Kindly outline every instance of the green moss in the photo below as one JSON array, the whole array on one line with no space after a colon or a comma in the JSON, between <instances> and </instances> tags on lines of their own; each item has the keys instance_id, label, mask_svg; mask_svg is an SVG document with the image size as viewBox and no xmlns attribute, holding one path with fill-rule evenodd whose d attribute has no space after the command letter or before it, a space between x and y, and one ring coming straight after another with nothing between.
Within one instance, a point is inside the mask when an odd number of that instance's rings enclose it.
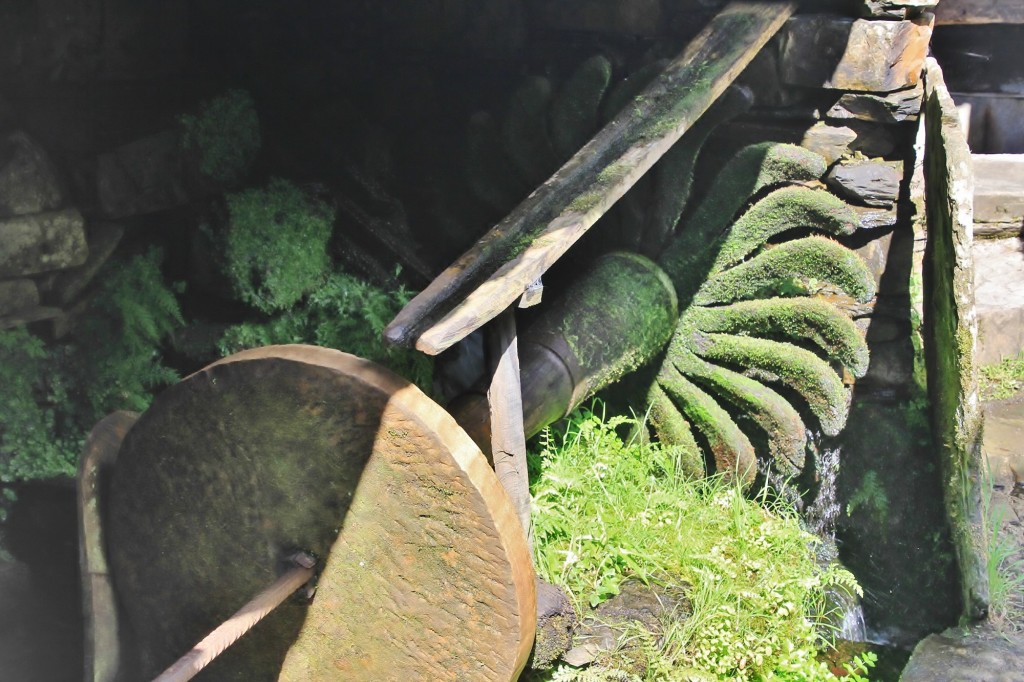
<instances>
[{"instance_id":1,"label":"green moss","mask_svg":"<svg viewBox=\"0 0 1024 682\"><path fill-rule=\"evenodd\" d=\"M583 194L576 198L568 205L567 210L583 213L587 213L601 202L605 195L602 192L592 191Z\"/></svg>"},{"instance_id":2,"label":"green moss","mask_svg":"<svg viewBox=\"0 0 1024 682\"><path fill-rule=\"evenodd\" d=\"M547 115L552 96L552 86L547 78L535 76L526 79L511 97L506 115L503 121L501 133L505 153L511 158L525 180L532 186L540 185L558 167L558 160L554 154L548 132Z\"/></svg>"},{"instance_id":3,"label":"green moss","mask_svg":"<svg viewBox=\"0 0 1024 682\"><path fill-rule=\"evenodd\" d=\"M664 347L672 333L678 313L676 297L670 281L652 261L636 254L614 252L599 259L587 275L576 282L546 315L544 319L558 322L538 322L538 332L548 324L558 324L557 334L566 340L581 370L581 380L575 391L575 403L646 364Z\"/></svg>"},{"instance_id":4,"label":"green moss","mask_svg":"<svg viewBox=\"0 0 1024 682\"><path fill-rule=\"evenodd\" d=\"M775 190L758 201L735 222L722 242L710 274L715 274L728 267L734 265L766 243L773 237L792 229L811 228L833 235L850 235L859 225L858 217L846 203L825 190L813 189L801 186L790 186Z\"/></svg>"},{"instance_id":5,"label":"green moss","mask_svg":"<svg viewBox=\"0 0 1024 682\"><path fill-rule=\"evenodd\" d=\"M253 162L261 146L261 139L259 121L251 95L244 90L229 90L225 94L203 103L197 115L183 115L180 120L183 130L183 144L187 150L198 150L200 171L208 178L227 185L234 184L241 180Z\"/></svg>"},{"instance_id":6,"label":"green moss","mask_svg":"<svg viewBox=\"0 0 1024 682\"><path fill-rule=\"evenodd\" d=\"M707 280L693 300L699 305L708 305L754 298L784 291L786 286L795 283L811 289L824 283L834 286L862 303L868 300L875 294L874 278L861 258L854 252L829 239L818 237L808 237L783 244L765 251L752 259Z\"/></svg>"},{"instance_id":7,"label":"green moss","mask_svg":"<svg viewBox=\"0 0 1024 682\"><path fill-rule=\"evenodd\" d=\"M706 470L702 453L694 437L690 424L684 419L669 397L658 385L654 383L648 396L651 404L648 416L648 421L658 434L662 445L677 457L682 471L695 478L705 476Z\"/></svg>"},{"instance_id":8,"label":"green moss","mask_svg":"<svg viewBox=\"0 0 1024 682\"><path fill-rule=\"evenodd\" d=\"M786 475L799 473L803 468L806 445L806 429L796 410L780 395L758 382L725 368L705 362L674 345L670 352L670 357L677 370L684 373L702 387L713 392L753 421L767 436L768 454Z\"/></svg>"},{"instance_id":9,"label":"green moss","mask_svg":"<svg viewBox=\"0 0 1024 682\"><path fill-rule=\"evenodd\" d=\"M563 84L554 100L551 110L551 137L556 152L561 160L567 159L577 152L594 134L598 128L598 115L601 103L610 82L612 69L609 60L601 55L595 55L582 63Z\"/></svg>"},{"instance_id":10,"label":"green moss","mask_svg":"<svg viewBox=\"0 0 1024 682\"><path fill-rule=\"evenodd\" d=\"M226 271L240 300L264 312L274 312L290 307L322 282L329 263L327 245L332 231L334 211L286 180L273 179L266 189L251 189L226 196L230 216L226 237Z\"/></svg>"},{"instance_id":11,"label":"green moss","mask_svg":"<svg viewBox=\"0 0 1024 682\"><path fill-rule=\"evenodd\" d=\"M756 473L756 459L753 446L728 413L710 396L691 382L670 362L662 366L657 378L657 384L680 414L679 418L666 416L663 420L677 430L680 419L689 420L706 439L718 473L727 478L750 482ZM671 440L674 431L658 432L659 439L668 444L678 444ZM669 405L663 403L665 410L669 409Z\"/></svg>"},{"instance_id":12,"label":"green moss","mask_svg":"<svg viewBox=\"0 0 1024 682\"><path fill-rule=\"evenodd\" d=\"M677 237L658 261L681 291L689 291L700 285L707 270L706 262L714 258L718 243L737 214L752 196L767 187L816 179L825 173L826 165L822 157L796 146L776 143L762 143L745 147L733 157L717 177L709 193L699 206Z\"/></svg>"},{"instance_id":13,"label":"green moss","mask_svg":"<svg viewBox=\"0 0 1024 682\"><path fill-rule=\"evenodd\" d=\"M825 435L836 436L845 424L848 412L849 397L841 379L826 363L812 353L790 344L761 339L723 334L712 334L707 337L707 343L698 346L698 354L706 359L767 373L801 395L819 421Z\"/></svg>"},{"instance_id":14,"label":"green moss","mask_svg":"<svg viewBox=\"0 0 1024 682\"><path fill-rule=\"evenodd\" d=\"M859 378L866 373L869 359L867 343L852 321L836 308L823 300L812 298L773 298L765 300L740 302L727 306L708 308L694 308L688 314L694 326L701 331L764 336L780 336L790 340L810 341L823 350L831 360L838 362Z\"/></svg>"}]
</instances>

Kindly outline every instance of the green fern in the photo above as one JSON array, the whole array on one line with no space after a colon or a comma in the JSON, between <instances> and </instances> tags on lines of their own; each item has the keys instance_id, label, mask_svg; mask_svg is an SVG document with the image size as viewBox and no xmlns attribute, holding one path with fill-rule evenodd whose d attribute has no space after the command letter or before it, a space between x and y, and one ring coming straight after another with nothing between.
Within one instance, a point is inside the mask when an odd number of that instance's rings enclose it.
<instances>
[{"instance_id":1,"label":"green fern","mask_svg":"<svg viewBox=\"0 0 1024 682\"><path fill-rule=\"evenodd\" d=\"M200 172L207 177L223 184L232 184L240 180L251 165L261 145L259 122L252 97L247 91L236 89L203 103L197 115L184 115L179 119L183 130L182 143L184 148L198 151Z\"/></svg>"},{"instance_id":2,"label":"green fern","mask_svg":"<svg viewBox=\"0 0 1024 682\"><path fill-rule=\"evenodd\" d=\"M218 345L221 354L230 354L244 349L267 345L293 343L307 343L338 349L384 365L422 387L429 387L431 379L431 364L428 358L419 353L385 346L381 339L382 331L397 313L412 297L412 293L402 287L392 291L386 291L348 274L333 273L300 304L266 321L242 323L229 328Z\"/></svg>"}]
</instances>

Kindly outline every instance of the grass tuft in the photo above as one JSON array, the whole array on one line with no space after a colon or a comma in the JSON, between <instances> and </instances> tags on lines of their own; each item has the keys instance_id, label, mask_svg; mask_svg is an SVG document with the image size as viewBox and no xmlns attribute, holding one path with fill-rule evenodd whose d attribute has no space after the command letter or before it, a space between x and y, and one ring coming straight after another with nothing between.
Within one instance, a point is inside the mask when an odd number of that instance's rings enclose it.
<instances>
[{"instance_id":1,"label":"grass tuft","mask_svg":"<svg viewBox=\"0 0 1024 682\"><path fill-rule=\"evenodd\" d=\"M693 612L643 645L646 673L627 679L830 680L837 679L817 656L831 645L825 593L830 586L859 590L852 575L837 566L822 569L815 560L816 538L801 528L796 512L779 501L746 499L740 486L716 477L701 480L689 477L676 449L622 437L626 433L639 433L645 426L634 418L601 416L585 409L572 414L565 432L544 431L538 452L531 455L536 563L541 578L564 587L580 613L614 596L626 578L685 589ZM616 668L613 654L585 671L564 666L550 673L550 680L603 679L601 671Z\"/></svg>"},{"instance_id":2,"label":"grass tuft","mask_svg":"<svg viewBox=\"0 0 1024 682\"><path fill-rule=\"evenodd\" d=\"M1006 358L995 364L980 367L979 386L982 400L1001 400L1008 399L1019 393L1024 392L1024 351L1015 358Z\"/></svg>"}]
</instances>

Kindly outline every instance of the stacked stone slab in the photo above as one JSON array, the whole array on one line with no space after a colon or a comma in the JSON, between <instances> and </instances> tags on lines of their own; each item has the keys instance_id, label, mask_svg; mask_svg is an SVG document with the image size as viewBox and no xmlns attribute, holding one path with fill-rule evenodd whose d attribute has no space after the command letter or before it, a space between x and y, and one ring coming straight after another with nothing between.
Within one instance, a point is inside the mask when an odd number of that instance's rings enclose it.
<instances>
[{"instance_id":1,"label":"stacked stone slab","mask_svg":"<svg viewBox=\"0 0 1024 682\"><path fill-rule=\"evenodd\" d=\"M61 316L60 308L44 305L43 291L51 288L55 275L72 271L86 263L89 253L86 241L85 222L79 210L68 206L55 168L46 152L27 133L17 131L4 134L0 146L0 329Z\"/></svg>"}]
</instances>

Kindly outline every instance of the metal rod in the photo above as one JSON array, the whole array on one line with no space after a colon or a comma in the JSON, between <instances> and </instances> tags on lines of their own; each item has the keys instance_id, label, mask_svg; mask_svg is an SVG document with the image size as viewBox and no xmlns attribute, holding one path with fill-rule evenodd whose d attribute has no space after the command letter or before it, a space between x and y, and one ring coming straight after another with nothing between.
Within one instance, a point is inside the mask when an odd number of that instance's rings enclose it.
<instances>
[{"instance_id":1,"label":"metal rod","mask_svg":"<svg viewBox=\"0 0 1024 682\"><path fill-rule=\"evenodd\" d=\"M184 682L191 679L279 605L288 597L313 577L315 562L309 555L301 553L292 559L296 565L259 594L197 644L186 654L156 678L153 682Z\"/></svg>"}]
</instances>

